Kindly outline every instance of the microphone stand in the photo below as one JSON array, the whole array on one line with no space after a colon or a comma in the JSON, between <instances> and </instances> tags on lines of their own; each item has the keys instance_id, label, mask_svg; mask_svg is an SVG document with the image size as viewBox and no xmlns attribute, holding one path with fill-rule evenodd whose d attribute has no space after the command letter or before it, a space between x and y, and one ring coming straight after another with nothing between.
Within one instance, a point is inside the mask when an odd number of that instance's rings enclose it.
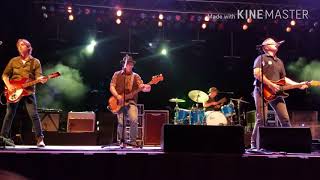
<instances>
[{"instance_id":1,"label":"microphone stand","mask_svg":"<svg viewBox=\"0 0 320 180\"><path fill-rule=\"evenodd\" d=\"M266 125L265 110L265 103L263 90L264 84L264 76L263 59L263 55L264 53L262 49L263 46L258 46L257 49L260 54L260 61L261 75L260 90L262 105L262 118L264 127Z\"/></svg>"},{"instance_id":2,"label":"microphone stand","mask_svg":"<svg viewBox=\"0 0 320 180\"><path fill-rule=\"evenodd\" d=\"M122 124L123 122L122 131L122 137L120 141L121 145L122 144L124 145L120 148L125 148L126 145L125 138L126 129L127 121L125 118L125 114L126 110L125 104L126 98L125 100L126 94L126 73L128 57L128 53L124 58L125 58L125 62L122 69L123 72L122 72L124 76L123 81L124 92L123 95L123 104L122 108L124 108L122 114L123 121Z\"/></svg>"}]
</instances>

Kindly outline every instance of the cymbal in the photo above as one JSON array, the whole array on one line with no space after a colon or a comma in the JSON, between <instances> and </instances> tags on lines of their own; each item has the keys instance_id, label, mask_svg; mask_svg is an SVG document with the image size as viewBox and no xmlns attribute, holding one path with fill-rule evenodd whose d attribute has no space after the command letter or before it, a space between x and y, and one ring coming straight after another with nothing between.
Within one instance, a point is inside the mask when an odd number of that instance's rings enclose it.
<instances>
[{"instance_id":1,"label":"cymbal","mask_svg":"<svg viewBox=\"0 0 320 180\"><path fill-rule=\"evenodd\" d=\"M209 97L206 93L200 90L191 90L188 94L189 98L195 102L199 103L203 103L207 101L208 101Z\"/></svg>"},{"instance_id":2,"label":"cymbal","mask_svg":"<svg viewBox=\"0 0 320 180\"><path fill-rule=\"evenodd\" d=\"M181 103L186 102L184 99L172 98L168 100L170 101L168 102Z\"/></svg>"},{"instance_id":3,"label":"cymbal","mask_svg":"<svg viewBox=\"0 0 320 180\"><path fill-rule=\"evenodd\" d=\"M244 103L248 103L248 104L250 103L241 99L236 99L230 98L231 100Z\"/></svg>"}]
</instances>

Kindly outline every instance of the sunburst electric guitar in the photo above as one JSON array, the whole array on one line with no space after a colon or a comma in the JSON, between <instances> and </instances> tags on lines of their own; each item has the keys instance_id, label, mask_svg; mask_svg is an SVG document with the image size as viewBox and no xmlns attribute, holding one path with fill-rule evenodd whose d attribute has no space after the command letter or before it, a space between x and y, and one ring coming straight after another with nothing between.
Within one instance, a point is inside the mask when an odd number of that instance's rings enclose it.
<instances>
[{"instance_id":1,"label":"sunburst electric guitar","mask_svg":"<svg viewBox=\"0 0 320 180\"><path fill-rule=\"evenodd\" d=\"M20 80L9 80L10 84L14 86L14 90L11 91L10 92L6 86L4 92L7 102L11 103L15 103L19 101L23 96L26 96L30 94L24 89L30 86L34 85L42 81L39 79L35 80L31 80L27 78L24 78ZM61 74L58 72L56 72L44 77L45 78L49 79L59 77Z\"/></svg>"},{"instance_id":2,"label":"sunburst electric guitar","mask_svg":"<svg viewBox=\"0 0 320 180\"><path fill-rule=\"evenodd\" d=\"M142 89L138 89L130 93L126 94L125 95L125 101L124 99L123 103L119 103L116 97L115 96L111 96L108 101L108 108L111 112L116 113L118 113L121 108L125 105L127 105L127 104L126 100L131 99L138 93L141 91L142 91ZM163 81L164 78L162 74L154 76L153 76L150 82L146 84L151 85L152 85L156 84L161 81Z\"/></svg>"},{"instance_id":3,"label":"sunburst electric guitar","mask_svg":"<svg viewBox=\"0 0 320 180\"><path fill-rule=\"evenodd\" d=\"M286 83L284 79L281 79L277 81L271 81L274 83L280 86L280 90L275 93L267 86L264 86L263 91L264 95L264 99L267 101L271 101L275 99L280 96L281 97L285 98L289 96L289 94L285 92L287 90L299 88L303 86L304 85L308 85L309 87L320 86L320 81L308 81L304 83L300 83L295 85L286 85Z\"/></svg>"}]
</instances>

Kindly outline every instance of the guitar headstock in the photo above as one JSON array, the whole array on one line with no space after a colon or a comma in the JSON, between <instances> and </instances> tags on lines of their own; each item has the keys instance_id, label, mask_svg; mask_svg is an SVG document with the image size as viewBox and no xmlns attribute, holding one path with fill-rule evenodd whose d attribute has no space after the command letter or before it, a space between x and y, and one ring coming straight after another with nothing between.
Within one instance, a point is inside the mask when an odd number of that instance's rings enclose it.
<instances>
[{"instance_id":1,"label":"guitar headstock","mask_svg":"<svg viewBox=\"0 0 320 180\"><path fill-rule=\"evenodd\" d=\"M313 80L307 83L309 84L306 84L310 87L315 87L320 86L320 81L315 81Z\"/></svg>"},{"instance_id":2,"label":"guitar headstock","mask_svg":"<svg viewBox=\"0 0 320 180\"><path fill-rule=\"evenodd\" d=\"M157 84L159 82L164 80L164 78L162 74L157 75L153 76L151 80L148 84Z\"/></svg>"},{"instance_id":3,"label":"guitar headstock","mask_svg":"<svg viewBox=\"0 0 320 180\"><path fill-rule=\"evenodd\" d=\"M53 73L52 73L47 76L49 79L54 78L61 76L60 72L55 72Z\"/></svg>"}]
</instances>

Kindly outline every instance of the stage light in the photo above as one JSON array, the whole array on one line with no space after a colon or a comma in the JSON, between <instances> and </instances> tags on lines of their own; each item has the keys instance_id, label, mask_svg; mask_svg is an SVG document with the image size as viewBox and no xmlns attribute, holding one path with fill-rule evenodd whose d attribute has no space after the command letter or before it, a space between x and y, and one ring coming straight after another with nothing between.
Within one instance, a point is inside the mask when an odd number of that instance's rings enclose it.
<instances>
[{"instance_id":1,"label":"stage light","mask_svg":"<svg viewBox=\"0 0 320 180\"><path fill-rule=\"evenodd\" d=\"M47 13L43 13L43 17L46 18L48 18L48 14Z\"/></svg>"},{"instance_id":2,"label":"stage light","mask_svg":"<svg viewBox=\"0 0 320 180\"><path fill-rule=\"evenodd\" d=\"M74 17L71 13L68 17L69 21L73 21L74 19Z\"/></svg>"},{"instance_id":3,"label":"stage light","mask_svg":"<svg viewBox=\"0 0 320 180\"><path fill-rule=\"evenodd\" d=\"M163 22L162 21L158 21L158 27L162 27L163 26Z\"/></svg>"},{"instance_id":4,"label":"stage light","mask_svg":"<svg viewBox=\"0 0 320 180\"><path fill-rule=\"evenodd\" d=\"M181 16L180 15L176 15L175 18L176 21L180 21L181 20Z\"/></svg>"},{"instance_id":5,"label":"stage light","mask_svg":"<svg viewBox=\"0 0 320 180\"><path fill-rule=\"evenodd\" d=\"M247 24L243 24L242 29L245 31L249 28Z\"/></svg>"},{"instance_id":6,"label":"stage light","mask_svg":"<svg viewBox=\"0 0 320 180\"><path fill-rule=\"evenodd\" d=\"M252 23L253 19L252 21L252 18L248 18L247 21L248 24Z\"/></svg>"},{"instance_id":7,"label":"stage light","mask_svg":"<svg viewBox=\"0 0 320 180\"><path fill-rule=\"evenodd\" d=\"M44 11L46 11L47 7L46 9L46 6L42 5L44 6L41 6L41 9Z\"/></svg>"},{"instance_id":8,"label":"stage light","mask_svg":"<svg viewBox=\"0 0 320 180\"><path fill-rule=\"evenodd\" d=\"M291 20L290 23L291 26L295 26L296 25L296 21L295 20Z\"/></svg>"},{"instance_id":9,"label":"stage light","mask_svg":"<svg viewBox=\"0 0 320 180\"><path fill-rule=\"evenodd\" d=\"M210 19L209 15L207 15L204 17L204 21L208 22Z\"/></svg>"},{"instance_id":10,"label":"stage light","mask_svg":"<svg viewBox=\"0 0 320 180\"><path fill-rule=\"evenodd\" d=\"M193 15L191 15L189 19L191 22L195 21L195 16Z\"/></svg>"},{"instance_id":11,"label":"stage light","mask_svg":"<svg viewBox=\"0 0 320 180\"><path fill-rule=\"evenodd\" d=\"M167 54L167 49L166 48L162 48L161 51L161 55L162 55L166 56Z\"/></svg>"},{"instance_id":12,"label":"stage light","mask_svg":"<svg viewBox=\"0 0 320 180\"><path fill-rule=\"evenodd\" d=\"M117 10L116 15L119 17L123 16L122 15L122 10Z\"/></svg>"},{"instance_id":13,"label":"stage light","mask_svg":"<svg viewBox=\"0 0 320 180\"><path fill-rule=\"evenodd\" d=\"M141 19L145 19L146 18L146 14L145 13L141 13L140 16Z\"/></svg>"},{"instance_id":14,"label":"stage light","mask_svg":"<svg viewBox=\"0 0 320 180\"><path fill-rule=\"evenodd\" d=\"M116 21L117 24L121 24L121 19L119 18L117 18Z\"/></svg>"},{"instance_id":15,"label":"stage light","mask_svg":"<svg viewBox=\"0 0 320 180\"><path fill-rule=\"evenodd\" d=\"M70 6L67 7L67 11L70 15L72 12L72 7Z\"/></svg>"},{"instance_id":16,"label":"stage light","mask_svg":"<svg viewBox=\"0 0 320 180\"><path fill-rule=\"evenodd\" d=\"M149 47L152 47L154 45L151 43L152 42L148 43Z\"/></svg>"},{"instance_id":17,"label":"stage light","mask_svg":"<svg viewBox=\"0 0 320 180\"><path fill-rule=\"evenodd\" d=\"M88 55L89 55L93 53L94 51L94 49L97 43L95 40L91 40L90 44L88 46L87 44L86 51Z\"/></svg>"},{"instance_id":18,"label":"stage light","mask_svg":"<svg viewBox=\"0 0 320 180\"><path fill-rule=\"evenodd\" d=\"M84 13L85 15L89 15L91 11L89 8L85 8L84 11Z\"/></svg>"},{"instance_id":19,"label":"stage light","mask_svg":"<svg viewBox=\"0 0 320 180\"><path fill-rule=\"evenodd\" d=\"M207 28L207 24L206 23L202 23L201 27L202 29L206 29Z\"/></svg>"},{"instance_id":20,"label":"stage light","mask_svg":"<svg viewBox=\"0 0 320 180\"><path fill-rule=\"evenodd\" d=\"M291 32L292 28L291 30L291 27L286 27L286 32L289 32L287 33Z\"/></svg>"},{"instance_id":21,"label":"stage light","mask_svg":"<svg viewBox=\"0 0 320 180\"><path fill-rule=\"evenodd\" d=\"M164 16L161 12L158 17L160 19L158 20L163 20L164 18Z\"/></svg>"}]
</instances>

